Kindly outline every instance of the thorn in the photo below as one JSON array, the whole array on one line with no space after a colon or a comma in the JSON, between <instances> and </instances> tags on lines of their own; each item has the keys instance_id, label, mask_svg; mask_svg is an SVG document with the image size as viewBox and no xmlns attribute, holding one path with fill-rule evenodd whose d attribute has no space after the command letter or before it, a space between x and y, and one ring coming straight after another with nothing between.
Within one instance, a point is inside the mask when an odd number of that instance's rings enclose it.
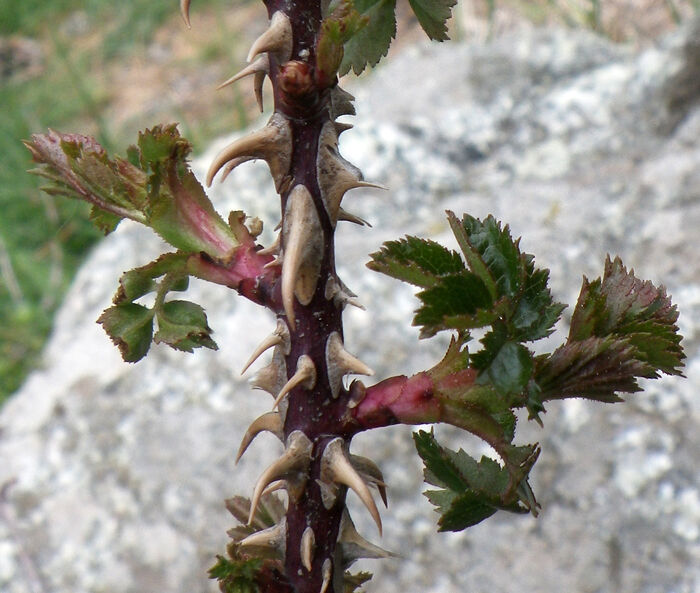
<instances>
[{"instance_id":1,"label":"thorn","mask_svg":"<svg viewBox=\"0 0 700 593\"><path fill-rule=\"evenodd\" d=\"M374 371L357 358L345 350L339 332L332 332L327 341L325 351L327 371L332 394L333 398L337 398L342 384L342 377L348 374L374 375Z\"/></svg>"},{"instance_id":2,"label":"thorn","mask_svg":"<svg viewBox=\"0 0 700 593\"><path fill-rule=\"evenodd\" d=\"M283 236L282 241L284 258L282 272L281 287L283 305L290 327L295 328L294 298L295 294L301 305L309 304L315 291L321 262L323 255L323 233L310 192L304 185L298 184L291 191L287 199L282 232Z\"/></svg>"},{"instance_id":3,"label":"thorn","mask_svg":"<svg viewBox=\"0 0 700 593\"><path fill-rule=\"evenodd\" d=\"M243 78L251 75L255 75L261 72L265 75L269 72L269 59L266 53L260 56L253 62L248 65L239 72L222 83L217 88L218 91L234 83Z\"/></svg>"},{"instance_id":4,"label":"thorn","mask_svg":"<svg viewBox=\"0 0 700 593\"><path fill-rule=\"evenodd\" d=\"M281 351L275 349L271 363L259 370L250 383L251 387L257 389L261 389L269 393L275 397L287 380L287 374L285 361Z\"/></svg>"},{"instance_id":5,"label":"thorn","mask_svg":"<svg viewBox=\"0 0 700 593\"><path fill-rule=\"evenodd\" d=\"M338 211L338 221L345 221L360 225L365 225L369 227L373 227L368 221L350 213L340 207Z\"/></svg>"},{"instance_id":6,"label":"thorn","mask_svg":"<svg viewBox=\"0 0 700 593\"><path fill-rule=\"evenodd\" d=\"M280 54L280 62L287 62L291 56L293 39L292 38L292 27L288 16L281 11L277 11L272 15L268 29L257 38L251 47L246 61L250 62L259 54L265 52L274 52Z\"/></svg>"},{"instance_id":7,"label":"thorn","mask_svg":"<svg viewBox=\"0 0 700 593\"><path fill-rule=\"evenodd\" d=\"M362 310L367 310L356 297L358 297L348 289L342 282L338 283L332 275L327 282L324 295L327 300L334 300L335 304L342 307L348 304L352 305Z\"/></svg>"},{"instance_id":8,"label":"thorn","mask_svg":"<svg viewBox=\"0 0 700 593\"><path fill-rule=\"evenodd\" d=\"M235 462L237 464L244 453L257 435L261 432L266 431L270 432L282 440L283 440L283 423L279 412L268 412L254 420L248 428L241 442Z\"/></svg>"},{"instance_id":9,"label":"thorn","mask_svg":"<svg viewBox=\"0 0 700 593\"><path fill-rule=\"evenodd\" d=\"M309 573L312 569L312 561L315 549L315 535L311 527L307 526L302 535L300 547L300 552L302 564Z\"/></svg>"},{"instance_id":10,"label":"thorn","mask_svg":"<svg viewBox=\"0 0 700 593\"><path fill-rule=\"evenodd\" d=\"M272 244L264 248L257 251L257 255L275 255L279 254L280 248L281 238L279 234L277 234Z\"/></svg>"},{"instance_id":11,"label":"thorn","mask_svg":"<svg viewBox=\"0 0 700 593\"><path fill-rule=\"evenodd\" d=\"M257 72L254 77L254 86L253 84L254 94L261 114L264 110L263 99L263 86L265 78L267 74L266 72Z\"/></svg>"},{"instance_id":12,"label":"thorn","mask_svg":"<svg viewBox=\"0 0 700 593\"><path fill-rule=\"evenodd\" d=\"M256 348L249 359L246 363L241 371L242 376L257 359L261 355L270 348L280 344L282 342L282 338L274 333L265 338Z\"/></svg>"},{"instance_id":13,"label":"thorn","mask_svg":"<svg viewBox=\"0 0 700 593\"><path fill-rule=\"evenodd\" d=\"M330 558L326 558L322 566L322 575L323 579L321 587L319 593L325 593L330 585L332 577L332 562Z\"/></svg>"},{"instance_id":14,"label":"thorn","mask_svg":"<svg viewBox=\"0 0 700 593\"><path fill-rule=\"evenodd\" d=\"M350 455L350 461L355 468L368 482L376 487L386 508L388 505L386 490L386 484L384 480L383 474L377 464L370 459L359 455Z\"/></svg>"},{"instance_id":15,"label":"thorn","mask_svg":"<svg viewBox=\"0 0 700 593\"><path fill-rule=\"evenodd\" d=\"M331 96L331 110L332 118L335 119L342 115L355 115L356 111L352 102L355 98L354 96L336 85L331 91L330 98Z\"/></svg>"},{"instance_id":16,"label":"thorn","mask_svg":"<svg viewBox=\"0 0 700 593\"><path fill-rule=\"evenodd\" d=\"M277 480L270 483L264 490L262 496L272 493L279 490L286 490L287 486L286 480Z\"/></svg>"},{"instance_id":17,"label":"thorn","mask_svg":"<svg viewBox=\"0 0 700 593\"><path fill-rule=\"evenodd\" d=\"M312 443L302 432L297 430L291 433L287 442L287 447L282 455L265 470L256 483L251 501L251 505L248 524L252 524L256 508L265 489L271 482L281 479L288 479L288 491L293 495L299 495L306 481L308 469L311 457Z\"/></svg>"},{"instance_id":18,"label":"thorn","mask_svg":"<svg viewBox=\"0 0 700 593\"><path fill-rule=\"evenodd\" d=\"M188 29L191 29L191 26L189 14L191 0L180 0L180 8L182 17Z\"/></svg>"},{"instance_id":19,"label":"thorn","mask_svg":"<svg viewBox=\"0 0 700 593\"><path fill-rule=\"evenodd\" d=\"M280 319L278 319L275 331L264 339L256 348L250 358L245 365L241 373L242 376L255 361L260 356L267 350L275 346L284 344L283 352L287 356L290 352L291 344L289 331L285 323Z\"/></svg>"},{"instance_id":20,"label":"thorn","mask_svg":"<svg viewBox=\"0 0 700 593\"><path fill-rule=\"evenodd\" d=\"M375 522L381 537L382 531L381 517L367 485L355 469L348 458L344 448L344 442L341 437L337 437L328 443L323 453L321 463L321 480L327 482L333 482L345 485L354 491L368 510Z\"/></svg>"},{"instance_id":21,"label":"thorn","mask_svg":"<svg viewBox=\"0 0 700 593\"><path fill-rule=\"evenodd\" d=\"M341 521L338 540L341 550L343 561L344 569L347 569L352 563L361 558L376 559L381 559L398 556L396 554L388 551L368 541L359 534L347 510L348 509L344 509Z\"/></svg>"},{"instance_id":22,"label":"thorn","mask_svg":"<svg viewBox=\"0 0 700 593\"><path fill-rule=\"evenodd\" d=\"M304 354L299 357L296 370L293 376L287 381L278 394L273 405L273 410L282 401L283 397L289 393L294 388L299 385L303 385L307 389L312 389L316 381L316 371L315 366L312 360L308 355Z\"/></svg>"},{"instance_id":23,"label":"thorn","mask_svg":"<svg viewBox=\"0 0 700 593\"><path fill-rule=\"evenodd\" d=\"M337 137L338 136L339 136L344 132L353 128L353 124L346 123L342 122L334 122L335 129Z\"/></svg>"},{"instance_id":24,"label":"thorn","mask_svg":"<svg viewBox=\"0 0 700 593\"><path fill-rule=\"evenodd\" d=\"M286 118L278 113L274 113L265 127L260 129L234 141L218 153L208 170L206 178L206 186L211 186L214 178L220 169L228 164L233 165L227 170L227 174L236 166L248 160L261 158L267 162L276 185L278 188L287 175L291 161L292 143L290 125Z\"/></svg>"},{"instance_id":25,"label":"thorn","mask_svg":"<svg viewBox=\"0 0 700 593\"><path fill-rule=\"evenodd\" d=\"M241 547L255 547L273 551L276 555L283 556L285 548L287 528L285 516L279 523L273 526L251 534L243 539L237 544Z\"/></svg>"}]
</instances>

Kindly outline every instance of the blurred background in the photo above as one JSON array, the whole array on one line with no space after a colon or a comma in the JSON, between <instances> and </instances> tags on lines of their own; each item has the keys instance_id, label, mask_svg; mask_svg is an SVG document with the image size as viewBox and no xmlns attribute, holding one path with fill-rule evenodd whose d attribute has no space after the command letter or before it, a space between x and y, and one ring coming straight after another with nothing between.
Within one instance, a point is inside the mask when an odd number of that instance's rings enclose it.
<instances>
[{"instance_id":1,"label":"blurred background","mask_svg":"<svg viewBox=\"0 0 700 593\"><path fill-rule=\"evenodd\" d=\"M263 6L251 0L194 0L192 8L192 30L187 31L180 17L177 0L132 0L117 3L107 0L1 0L0 5L0 406L21 384L26 375L40 363L41 350L52 326L52 317L82 260L101 235L89 224L85 204L48 197L39 190L42 180L26 173L32 164L21 140L50 128L95 136L108 150L122 154L140 130L158 123L176 121L199 153L215 137L249 125L259 115L245 82L216 92L215 87L238 70L250 43L265 26ZM451 38L483 40L518 27L558 25L587 28L620 44L649 45L700 9L700 0L478 0L458 5L451 26ZM392 52L424 37L404 0L399 0L399 40Z\"/></svg>"}]
</instances>

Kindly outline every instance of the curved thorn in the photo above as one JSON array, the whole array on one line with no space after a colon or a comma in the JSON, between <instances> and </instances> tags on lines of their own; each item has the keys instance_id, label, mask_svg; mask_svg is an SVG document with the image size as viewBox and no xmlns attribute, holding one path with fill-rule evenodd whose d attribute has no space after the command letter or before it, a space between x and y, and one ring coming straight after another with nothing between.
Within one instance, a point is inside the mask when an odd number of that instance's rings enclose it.
<instances>
[{"instance_id":1,"label":"curved thorn","mask_svg":"<svg viewBox=\"0 0 700 593\"><path fill-rule=\"evenodd\" d=\"M260 56L253 62L248 65L239 72L222 83L216 89L220 90L232 84L245 77L262 73L264 77L269 71L269 59L266 53Z\"/></svg>"},{"instance_id":2,"label":"curved thorn","mask_svg":"<svg viewBox=\"0 0 700 593\"><path fill-rule=\"evenodd\" d=\"M330 558L326 558L322 566L322 575L323 581L319 593L325 593L330 585L332 577L332 562Z\"/></svg>"},{"instance_id":3,"label":"curved thorn","mask_svg":"<svg viewBox=\"0 0 700 593\"><path fill-rule=\"evenodd\" d=\"M382 534L382 525L381 518L368 486L352 465L345 452L343 439L339 437L330 442L324 450L322 458L322 479L329 478L323 481L331 481L342 484L353 490L358 496L370 513L376 524L380 535Z\"/></svg>"},{"instance_id":4,"label":"curved thorn","mask_svg":"<svg viewBox=\"0 0 700 593\"><path fill-rule=\"evenodd\" d=\"M232 168L243 162L254 159L261 158L267 162L277 188L287 176L291 159L291 128L287 119L283 116L276 113L271 117L266 126L234 141L219 152L214 159L209 168L206 177L206 183L209 187L220 169L232 161L236 161Z\"/></svg>"},{"instance_id":5,"label":"curved thorn","mask_svg":"<svg viewBox=\"0 0 700 593\"><path fill-rule=\"evenodd\" d=\"M257 255L275 255L279 254L281 239L280 234L277 234L272 244L264 248L257 251Z\"/></svg>"},{"instance_id":6,"label":"curved thorn","mask_svg":"<svg viewBox=\"0 0 700 593\"><path fill-rule=\"evenodd\" d=\"M308 466L310 462L312 446L311 441L300 431L295 431L289 435L287 447L281 457L267 467L256 483L252 497L248 525L252 524L257 506L264 490L272 481L291 477L295 474L302 474L308 471Z\"/></svg>"},{"instance_id":7,"label":"curved thorn","mask_svg":"<svg viewBox=\"0 0 700 593\"><path fill-rule=\"evenodd\" d=\"M338 221L344 221L349 222L360 225L365 225L369 227L373 227L370 223L364 219L348 212L341 207L340 207L338 211Z\"/></svg>"},{"instance_id":8,"label":"curved thorn","mask_svg":"<svg viewBox=\"0 0 700 593\"><path fill-rule=\"evenodd\" d=\"M360 474L367 479L367 481L376 487L386 508L388 505L386 490L386 484L384 480L383 474L377 464L370 459L359 455L350 455L350 461Z\"/></svg>"},{"instance_id":9,"label":"curved thorn","mask_svg":"<svg viewBox=\"0 0 700 593\"><path fill-rule=\"evenodd\" d=\"M376 559L383 559L397 556L396 554L388 551L368 541L359 534L347 510L348 509L344 509L339 532L338 541L340 545L343 560L344 568L348 568L352 563L361 558Z\"/></svg>"},{"instance_id":10,"label":"curved thorn","mask_svg":"<svg viewBox=\"0 0 700 593\"><path fill-rule=\"evenodd\" d=\"M259 54L265 52L275 52L281 54L281 62L285 62L289 59L292 49L292 27L288 16L281 11L276 11L272 16L268 29L264 32L256 39L251 47L246 61L250 62Z\"/></svg>"},{"instance_id":11,"label":"curved thorn","mask_svg":"<svg viewBox=\"0 0 700 593\"><path fill-rule=\"evenodd\" d=\"M264 431L270 432L282 440L283 438L283 422L279 412L268 412L254 420L248 428L241 442L235 462L238 463L240 459L254 439L258 434Z\"/></svg>"},{"instance_id":12,"label":"curved thorn","mask_svg":"<svg viewBox=\"0 0 700 593\"><path fill-rule=\"evenodd\" d=\"M257 346L247 362L246 363L241 371L242 376L256 360L266 351L270 348L282 343L282 338L274 332L268 336Z\"/></svg>"},{"instance_id":13,"label":"curved thorn","mask_svg":"<svg viewBox=\"0 0 700 593\"><path fill-rule=\"evenodd\" d=\"M300 546L300 554L303 566L305 567L307 571L311 572L313 555L315 550L315 535L311 527L307 526L302 535Z\"/></svg>"},{"instance_id":14,"label":"curved thorn","mask_svg":"<svg viewBox=\"0 0 700 593\"><path fill-rule=\"evenodd\" d=\"M342 382L342 377L349 373L365 375L373 375L374 371L360 360L345 350L339 332L333 332L329 337L326 344L325 352L327 371L332 394L333 398L337 398L339 393ZM348 302L351 297L347 297Z\"/></svg>"},{"instance_id":15,"label":"curved thorn","mask_svg":"<svg viewBox=\"0 0 700 593\"><path fill-rule=\"evenodd\" d=\"M258 371L255 376L251 379L250 384L252 388L264 390L275 397L286 381L287 372L285 362L281 352L275 349L272 362Z\"/></svg>"},{"instance_id":16,"label":"curved thorn","mask_svg":"<svg viewBox=\"0 0 700 593\"><path fill-rule=\"evenodd\" d=\"M263 530L255 532L241 540L238 544L241 547L258 547L272 550L280 554L284 553L287 529L285 516L278 524Z\"/></svg>"},{"instance_id":17,"label":"curved thorn","mask_svg":"<svg viewBox=\"0 0 700 593\"><path fill-rule=\"evenodd\" d=\"M286 490L287 486L286 480L281 479L271 482L264 490L262 496L265 496L266 494L270 494L276 491L281 490Z\"/></svg>"},{"instance_id":18,"label":"curved thorn","mask_svg":"<svg viewBox=\"0 0 700 593\"><path fill-rule=\"evenodd\" d=\"M278 406L284 397L294 388L299 385L303 385L308 389L312 389L316 381L316 371L315 366L312 360L308 355L304 354L299 357L296 370L294 374L281 389L276 398L273 404L273 409Z\"/></svg>"},{"instance_id":19,"label":"curved thorn","mask_svg":"<svg viewBox=\"0 0 700 593\"><path fill-rule=\"evenodd\" d=\"M191 26L189 14L191 0L180 0L180 9L182 17L188 29L191 29Z\"/></svg>"}]
</instances>

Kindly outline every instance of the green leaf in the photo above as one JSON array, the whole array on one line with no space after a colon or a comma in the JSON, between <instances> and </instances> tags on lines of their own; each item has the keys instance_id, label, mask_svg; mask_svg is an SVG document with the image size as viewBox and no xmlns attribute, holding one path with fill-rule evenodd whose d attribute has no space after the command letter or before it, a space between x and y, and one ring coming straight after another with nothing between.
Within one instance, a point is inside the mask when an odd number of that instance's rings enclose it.
<instances>
[{"instance_id":1,"label":"green leaf","mask_svg":"<svg viewBox=\"0 0 700 593\"><path fill-rule=\"evenodd\" d=\"M533 373L534 365L531 352L521 344L509 341L502 346L487 369L485 374L490 380L494 387L503 395L517 394L524 391Z\"/></svg>"},{"instance_id":2,"label":"green leaf","mask_svg":"<svg viewBox=\"0 0 700 593\"><path fill-rule=\"evenodd\" d=\"M458 253L447 249L434 241L408 236L402 240L385 242L380 251L371 254L372 261L367 264L370 269L423 288L428 288L439 284L439 277L460 272L466 269Z\"/></svg>"},{"instance_id":3,"label":"green leaf","mask_svg":"<svg viewBox=\"0 0 700 593\"><path fill-rule=\"evenodd\" d=\"M114 305L126 302L132 302L150 292L157 290L159 284L154 280L167 274L172 274L179 278L174 283L169 281L168 290L186 290L189 278L185 273L187 256L179 253L166 253L147 265L124 272L119 281L119 288L113 299Z\"/></svg>"},{"instance_id":4,"label":"green leaf","mask_svg":"<svg viewBox=\"0 0 700 593\"><path fill-rule=\"evenodd\" d=\"M126 303L111 307L104 311L98 320L111 339L119 349L123 359L127 362L136 362L145 356L149 349L153 331L153 312L148 308L132 303Z\"/></svg>"},{"instance_id":5,"label":"green leaf","mask_svg":"<svg viewBox=\"0 0 700 593\"><path fill-rule=\"evenodd\" d=\"M554 331L554 327L566 305L554 301L548 287L549 273L547 269L535 269L533 264L529 263L527 267L527 275L524 281L522 290L517 300L510 322L514 330L514 334L520 341L534 341L548 336Z\"/></svg>"},{"instance_id":6,"label":"green leaf","mask_svg":"<svg viewBox=\"0 0 700 593\"><path fill-rule=\"evenodd\" d=\"M256 578L262 566L263 561L257 558L245 559L229 559L217 554L217 562L208 572L210 579L216 579L220 581L221 590L225 593L258 593L259 589Z\"/></svg>"},{"instance_id":7,"label":"green leaf","mask_svg":"<svg viewBox=\"0 0 700 593\"><path fill-rule=\"evenodd\" d=\"M352 0L341 0L331 15L322 22L317 44L316 54L317 58L317 69L329 80L334 78L342 61L344 53L344 45L363 28L369 23L369 16L360 14L355 8Z\"/></svg>"},{"instance_id":8,"label":"green leaf","mask_svg":"<svg viewBox=\"0 0 700 593\"><path fill-rule=\"evenodd\" d=\"M373 67L387 54L390 44L396 34L396 21L395 16L396 0L354 0L355 7L362 16L368 18L368 23L345 44L343 60L339 69L339 75L344 76L351 68L357 76L368 66Z\"/></svg>"},{"instance_id":9,"label":"green leaf","mask_svg":"<svg viewBox=\"0 0 700 593\"><path fill-rule=\"evenodd\" d=\"M457 0L408 0L420 24L430 39L440 41L444 41L448 39L446 21L451 17L452 7L456 4Z\"/></svg>"},{"instance_id":10,"label":"green leaf","mask_svg":"<svg viewBox=\"0 0 700 593\"><path fill-rule=\"evenodd\" d=\"M470 272L464 271L457 274L453 274L441 277L438 284L421 292L417 295L423 304L414 317L413 325L422 326L421 337L430 337L439 331L448 329L463 330L482 327L492 322L496 318L496 314L492 309L493 302L487 289L479 278Z\"/></svg>"},{"instance_id":11,"label":"green leaf","mask_svg":"<svg viewBox=\"0 0 700 593\"><path fill-rule=\"evenodd\" d=\"M420 430L417 432L413 433L414 442L418 453L425 463L426 469L426 481L431 484L452 490L459 491L468 486L463 478L458 467L456 467L453 459L435 440L433 431L429 432Z\"/></svg>"},{"instance_id":12,"label":"green leaf","mask_svg":"<svg viewBox=\"0 0 700 593\"><path fill-rule=\"evenodd\" d=\"M186 301L175 300L164 303L156 309L156 313L158 324L158 330L153 339L157 343L165 343L175 349L189 352L198 347L205 347L215 350L219 348L211 338L212 329L208 326L206 315L202 307L194 303Z\"/></svg>"},{"instance_id":13,"label":"green leaf","mask_svg":"<svg viewBox=\"0 0 700 593\"><path fill-rule=\"evenodd\" d=\"M424 493L440 514L439 525L441 531L459 531L478 523L500 510L521 513L531 511L536 514L537 504L527 481L527 477L537 457L539 450L536 446L510 447L503 448L505 467L485 456L478 462L462 450L456 452L443 447L437 443L432 432L418 431L413 437L418 452L425 464L425 482L445 488L441 490L429 490Z\"/></svg>"}]
</instances>

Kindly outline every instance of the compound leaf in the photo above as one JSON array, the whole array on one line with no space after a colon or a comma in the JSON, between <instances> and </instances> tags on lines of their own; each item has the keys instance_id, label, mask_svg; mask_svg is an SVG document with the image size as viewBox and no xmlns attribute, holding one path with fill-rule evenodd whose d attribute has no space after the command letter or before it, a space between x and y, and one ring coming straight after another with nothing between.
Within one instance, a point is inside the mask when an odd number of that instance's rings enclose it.
<instances>
[{"instance_id":1,"label":"compound leaf","mask_svg":"<svg viewBox=\"0 0 700 593\"><path fill-rule=\"evenodd\" d=\"M344 48L344 56L339 69L339 75L344 76L351 68L357 76L368 66L373 67L387 54L390 45L396 34L396 20L395 16L396 0L354 0L355 8L363 17L367 17L367 24L348 40Z\"/></svg>"}]
</instances>

